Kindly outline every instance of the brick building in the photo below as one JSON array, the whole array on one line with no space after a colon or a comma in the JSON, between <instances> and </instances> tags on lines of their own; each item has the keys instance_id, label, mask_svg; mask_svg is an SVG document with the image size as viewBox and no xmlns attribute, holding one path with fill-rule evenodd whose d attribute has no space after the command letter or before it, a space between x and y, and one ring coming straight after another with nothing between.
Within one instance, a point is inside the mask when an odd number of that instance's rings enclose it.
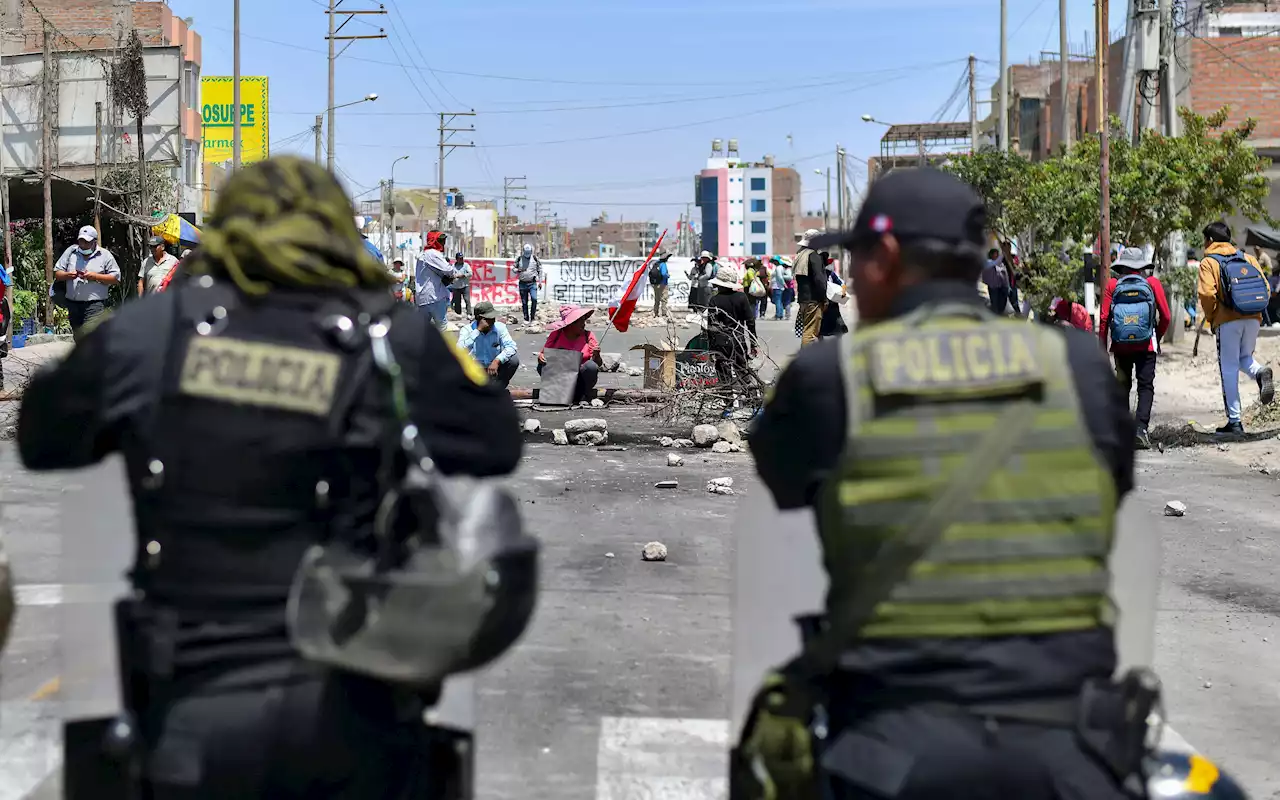
<instances>
[{"instance_id":1,"label":"brick building","mask_svg":"<svg viewBox=\"0 0 1280 800\"><path fill-rule=\"evenodd\" d=\"M41 0L36 7L21 0L0 0L0 27L7 32L0 45L7 56L41 52L44 48L46 26L57 31L50 41L54 52L82 50L103 52L117 49L135 27L144 46L178 46L182 53L181 116L182 150L174 177L182 188L178 211L197 219L201 215L203 178L201 164L202 120L200 109L200 88L202 44L200 35L190 28L188 22L176 16L166 2L133 2L129 0ZM113 152L114 138L104 142L104 151Z\"/></svg>"},{"instance_id":2,"label":"brick building","mask_svg":"<svg viewBox=\"0 0 1280 800\"><path fill-rule=\"evenodd\" d=\"M569 247L572 257L582 257L599 256L602 244L608 253L610 248L617 257L643 257L651 250L659 234L658 223L650 221L611 221L605 212L599 217L592 219L590 226L574 228L569 235Z\"/></svg>"}]
</instances>

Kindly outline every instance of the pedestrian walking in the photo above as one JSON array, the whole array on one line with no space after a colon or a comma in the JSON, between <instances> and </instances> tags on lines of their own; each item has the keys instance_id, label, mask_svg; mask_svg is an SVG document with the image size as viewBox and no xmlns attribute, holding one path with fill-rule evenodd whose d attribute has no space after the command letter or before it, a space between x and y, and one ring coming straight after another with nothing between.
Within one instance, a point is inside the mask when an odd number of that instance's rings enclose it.
<instances>
[{"instance_id":1,"label":"pedestrian walking","mask_svg":"<svg viewBox=\"0 0 1280 800\"><path fill-rule=\"evenodd\" d=\"M1270 283L1258 262L1251 256L1243 253L1231 241L1231 228L1220 220L1204 227L1204 257L1199 265L1198 294L1208 323L1217 336L1218 356L1227 422L1216 431L1221 434L1240 434L1244 432L1239 387L1239 373L1243 372L1258 384L1260 403L1271 404L1275 394L1272 368L1259 363L1253 355L1261 323L1261 314L1270 300Z\"/></svg>"},{"instance_id":2,"label":"pedestrian walking","mask_svg":"<svg viewBox=\"0 0 1280 800\"><path fill-rule=\"evenodd\" d=\"M24 392L16 441L25 467L37 471L79 469L121 452L133 500L137 558L128 572L131 594L115 608L127 723L112 725L132 733L135 747L68 758L66 778L88 797L104 796L89 784L105 764L135 785L118 795L163 800L397 798L440 797L457 764L453 755L441 775L442 740L424 720L447 676L475 668L507 649L524 625L510 610L517 599L532 609L535 578L509 553L509 532L483 531L484 550L499 544L463 582L444 565L456 561L411 543L447 540L434 508L425 516L423 486L406 467L407 439L426 450L440 473L481 478L511 474L521 459L519 420L509 395L433 327L428 317L394 300L386 267L365 251L345 189L323 167L292 157L276 157L238 169L221 188L198 253L183 267L193 275L147 302L126 304L69 352L57 368L35 374ZM402 583L389 589L381 567L367 572L357 558L329 570L334 594L290 593L302 564L344 542L360 548L395 541L396 559L431 564L432 587L413 595L426 608L449 608L449 615L408 615L398 624L390 610L404 603ZM437 660L430 675L407 645L395 665L423 682L403 683L304 657L301 644L315 641L290 621L330 597L343 612L330 641L356 641L361 654L383 652L373 641L415 642ZM374 609L353 600L367 592L378 598Z\"/></svg>"},{"instance_id":3,"label":"pedestrian walking","mask_svg":"<svg viewBox=\"0 0 1280 800\"><path fill-rule=\"evenodd\" d=\"M503 388L507 387L520 366L517 347L506 325L498 320L498 315L492 303L483 300L475 306L473 321L458 333L458 347L469 354L484 368L491 379Z\"/></svg>"},{"instance_id":4,"label":"pedestrian walking","mask_svg":"<svg viewBox=\"0 0 1280 800\"><path fill-rule=\"evenodd\" d=\"M715 265L715 256L709 251L703 250L688 272L690 284L689 306L691 311L696 313L705 310L710 296L710 281L714 273Z\"/></svg>"},{"instance_id":5,"label":"pedestrian walking","mask_svg":"<svg viewBox=\"0 0 1280 800\"><path fill-rule=\"evenodd\" d=\"M767 300L769 293L765 286L767 278L763 262L759 259L753 257L747 259L743 264L742 287L754 314L758 317L763 315L762 307Z\"/></svg>"},{"instance_id":6,"label":"pedestrian walking","mask_svg":"<svg viewBox=\"0 0 1280 800\"><path fill-rule=\"evenodd\" d=\"M821 252L821 256L827 273L828 303L823 313L821 327L819 334L819 338L827 338L847 333L848 329L841 312L842 305L847 301L847 288L838 273L833 267L833 260L828 252Z\"/></svg>"},{"instance_id":7,"label":"pedestrian walking","mask_svg":"<svg viewBox=\"0 0 1280 800\"><path fill-rule=\"evenodd\" d=\"M513 268L517 275L518 287L524 321L527 323L535 321L538 301L538 287L543 278L541 263L530 244L523 245L522 255L517 258Z\"/></svg>"},{"instance_id":8,"label":"pedestrian walking","mask_svg":"<svg viewBox=\"0 0 1280 800\"><path fill-rule=\"evenodd\" d=\"M560 349L581 351L581 361L573 399L574 403L586 402L594 391L603 363L599 342L596 336L585 327L594 310L575 305L562 305L559 310L559 321L549 326L549 334L543 349L538 354L537 372L541 376L546 364L545 349Z\"/></svg>"},{"instance_id":9,"label":"pedestrian walking","mask_svg":"<svg viewBox=\"0 0 1280 800\"><path fill-rule=\"evenodd\" d=\"M784 256L775 255L770 258L773 269L770 275L770 287L776 320L782 320L787 317L785 312L788 302L785 298L790 283L793 279L792 261Z\"/></svg>"},{"instance_id":10,"label":"pedestrian walking","mask_svg":"<svg viewBox=\"0 0 1280 800\"><path fill-rule=\"evenodd\" d=\"M810 244L845 246L861 325L855 333L802 349L780 377L749 441L758 472L778 508L814 511L828 580L825 614L797 657L769 674L756 696L731 759L730 797L800 797L925 799L1124 800L1129 779L1141 780L1146 749L1121 744L1144 741L1155 700L1112 680L1118 662L1108 568L1119 500L1133 489L1133 425L1108 364L1092 338L1053 326L1029 325L992 315L976 294L987 235L984 200L953 176L938 170L902 168L872 182L852 230Z\"/></svg>"},{"instance_id":11,"label":"pedestrian walking","mask_svg":"<svg viewBox=\"0 0 1280 800\"><path fill-rule=\"evenodd\" d=\"M1010 297L1010 281L1003 255L999 249L993 248L988 251L987 259L982 272L982 281L987 288L991 310L998 315L1006 314Z\"/></svg>"},{"instance_id":12,"label":"pedestrian walking","mask_svg":"<svg viewBox=\"0 0 1280 800\"><path fill-rule=\"evenodd\" d=\"M139 297L158 292L168 273L177 266L179 260L167 251L165 240L159 236L153 235L148 242L151 252L143 259L140 267L137 288Z\"/></svg>"},{"instance_id":13,"label":"pedestrian walking","mask_svg":"<svg viewBox=\"0 0 1280 800\"><path fill-rule=\"evenodd\" d=\"M800 249L795 258L794 275L796 286L796 299L799 305L799 325L801 332L801 346L805 347L817 341L821 327L822 314L827 304L827 272L820 256L812 247L811 243L813 238L819 235L819 230L808 229L800 242Z\"/></svg>"},{"instance_id":14,"label":"pedestrian walking","mask_svg":"<svg viewBox=\"0 0 1280 800\"><path fill-rule=\"evenodd\" d=\"M1152 412L1159 345L1170 325L1172 317L1164 288L1160 280L1148 272L1153 266L1141 248L1124 248L1112 266L1117 275L1109 280L1104 290L1100 312L1098 335L1103 348L1112 354L1116 376L1124 393L1127 404L1136 380L1137 392L1135 443L1141 449L1148 449L1150 445L1149 427Z\"/></svg>"},{"instance_id":15,"label":"pedestrian walking","mask_svg":"<svg viewBox=\"0 0 1280 800\"><path fill-rule=\"evenodd\" d=\"M98 243L98 233L93 226L83 226L79 232L76 244L66 249L55 265L54 281L61 284L61 292L57 286L50 286L51 295L57 303L60 292L67 308L74 339L78 343L88 331L93 329L93 323L105 312L111 287L119 283L121 273L114 256Z\"/></svg>"},{"instance_id":16,"label":"pedestrian walking","mask_svg":"<svg viewBox=\"0 0 1280 800\"><path fill-rule=\"evenodd\" d=\"M463 314L462 309L465 302L466 313L468 317L472 315L472 308L470 288L470 282L472 275L472 268L466 261L463 253L459 252L455 254L454 271L454 278L450 286L452 297L452 306L455 314Z\"/></svg>"},{"instance_id":17,"label":"pedestrian walking","mask_svg":"<svg viewBox=\"0 0 1280 800\"><path fill-rule=\"evenodd\" d=\"M658 255L657 261L650 266L648 276L654 299L654 317L666 317L668 313L668 296L670 275L668 262L671 256L670 252L663 252Z\"/></svg>"},{"instance_id":18,"label":"pedestrian walking","mask_svg":"<svg viewBox=\"0 0 1280 800\"><path fill-rule=\"evenodd\" d=\"M415 289L414 296L417 307L425 312L439 328L443 329L446 319L450 293L447 287L454 277L454 271L444 254L448 234L437 230L428 231L424 249L417 259L415 273Z\"/></svg>"}]
</instances>

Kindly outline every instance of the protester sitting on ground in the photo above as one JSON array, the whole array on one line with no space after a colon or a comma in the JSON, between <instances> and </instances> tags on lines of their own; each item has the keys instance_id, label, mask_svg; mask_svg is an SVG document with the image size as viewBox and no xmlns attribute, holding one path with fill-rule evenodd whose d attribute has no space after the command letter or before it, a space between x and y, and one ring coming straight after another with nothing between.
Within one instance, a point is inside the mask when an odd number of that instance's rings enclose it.
<instances>
[{"instance_id":1,"label":"protester sitting on ground","mask_svg":"<svg viewBox=\"0 0 1280 800\"><path fill-rule=\"evenodd\" d=\"M1217 334L1219 363L1227 421L1217 432L1223 434L1242 434L1243 430L1238 378L1243 371L1258 383L1261 403L1270 404L1275 397L1272 369L1261 364L1254 358L1254 351L1261 324L1261 312L1270 298L1266 278L1257 261L1239 250L1231 241L1231 228L1220 220L1204 227L1204 257L1199 266L1198 295L1208 323ZM1231 270L1232 280L1230 293L1224 288L1223 272Z\"/></svg>"},{"instance_id":2,"label":"protester sitting on ground","mask_svg":"<svg viewBox=\"0 0 1280 800\"><path fill-rule=\"evenodd\" d=\"M459 332L457 341L459 347L469 353L481 366L485 367L491 380L506 388L520 366L517 347L504 323L497 321L498 315L492 302L484 301L476 304L474 311L474 320Z\"/></svg>"},{"instance_id":3,"label":"protester sitting on ground","mask_svg":"<svg viewBox=\"0 0 1280 800\"><path fill-rule=\"evenodd\" d=\"M564 305L559 308L560 320L552 325L543 349L539 352L537 372L541 375L546 364L545 349L580 350L582 357L573 402L578 403L586 401L595 388L603 362L599 343L595 335L586 329L587 322L594 310L573 305Z\"/></svg>"},{"instance_id":4,"label":"protester sitting on ground","mask_svg":"<svg viewBox=\"0 0 1280 800\"><path fill-rule=\"evenodd\" d=\"M1144 273L1152 264L1141 248L1125 248L1112 266L1117 275L1109 280L1103 294L1098 335L1104 349L1110 344L1116 375L1125 393L1126 403L1136 377L1137 388L1136 429L1136 444L1142 450L1150 447L1148 431L1154 398L1154 384L1159 343L1169 328L1171 313L1162 283L1152 274Z\"/></svg>"},{"instance_id":5,"label":"protester sitting on ground","mask_svg":"<svg viewBox=\"0 0 1280 800\"><path fill-rule=\"evenodd\" d=\"M746 374L749 357L756 353L756 335L755 313L752 302L742 290L742 281L737 268L729 264L721 264L716 277L709 282L715 291L709 301L707 330L709 347L715 354L715 365L721 385L731 385Z\"/></svg>"},{"instance_id":6,"label":"protester sitting on ground","mask_svg":"<svg viewBox=\"0 0 1280 800\"><path fill-rule=\"evenodd\" d=\"M1087 310L1082 304L1063 298L1054 298L1050 305L1050 315L1052 319L1058 322L1077 329L1092 333L1093 327L1091 318Z\"/></svg>"}]
</instances>

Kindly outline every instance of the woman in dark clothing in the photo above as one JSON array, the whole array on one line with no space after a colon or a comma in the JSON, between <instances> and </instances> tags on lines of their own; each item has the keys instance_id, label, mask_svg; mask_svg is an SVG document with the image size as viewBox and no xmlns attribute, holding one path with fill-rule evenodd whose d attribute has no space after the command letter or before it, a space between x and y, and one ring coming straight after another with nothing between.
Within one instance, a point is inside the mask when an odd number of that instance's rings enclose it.
<instances>
[{"instance_id":1,"label":"woman in dark clothing","mask_svg":"<svg viewBox=\"0 0 1280 800\"><path fill-rule=\"evenodd\" d=\"M746 373L748 360L756 352L756 315L753 305L742 288L741 274L735 266L722 265L710 283L715 292L710 299L708 314L708 341L710 349L716 353L715 361L719 382L727 386L741 380Z\"/></svg>"},{"instance_id":2,"label":"woman in dark clothing","mask_svg":"<svg viewBox=\"0 0 1280 800\"><path fill-rule=\"evenodd\" d=\"M819 333L819 338L825 338L847 333L848 329L841 314L842 303L829 301L824 310ZM827 252L819 253L823 259L829 284L833 284L838 287L843 287L844 282L840 277L837 270L832 268L833 260Z\"/></svg>"}]
</instances>

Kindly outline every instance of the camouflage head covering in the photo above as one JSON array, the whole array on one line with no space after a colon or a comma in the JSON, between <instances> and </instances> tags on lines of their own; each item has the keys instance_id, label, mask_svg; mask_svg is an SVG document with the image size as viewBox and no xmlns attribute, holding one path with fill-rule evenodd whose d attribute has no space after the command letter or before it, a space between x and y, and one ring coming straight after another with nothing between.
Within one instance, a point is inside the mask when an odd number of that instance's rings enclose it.
<instances>
[{"instance_id":1,"label":"camouflage head covering","mask_svg":"<svg viewBox=\"0 0 1280 800\"><path fill-rule=\"evenodd\" d=\"M391 279L387 269L369 254L355 225L353 207L336 178L316 164L291 156L272 158L243 168L231 177L220 192L212 217L202 234L201 247L189 264L191 274L225 275L247 294L262 295L279 286L303 288L390 288Z\"/></svg>"}]
</instances>

